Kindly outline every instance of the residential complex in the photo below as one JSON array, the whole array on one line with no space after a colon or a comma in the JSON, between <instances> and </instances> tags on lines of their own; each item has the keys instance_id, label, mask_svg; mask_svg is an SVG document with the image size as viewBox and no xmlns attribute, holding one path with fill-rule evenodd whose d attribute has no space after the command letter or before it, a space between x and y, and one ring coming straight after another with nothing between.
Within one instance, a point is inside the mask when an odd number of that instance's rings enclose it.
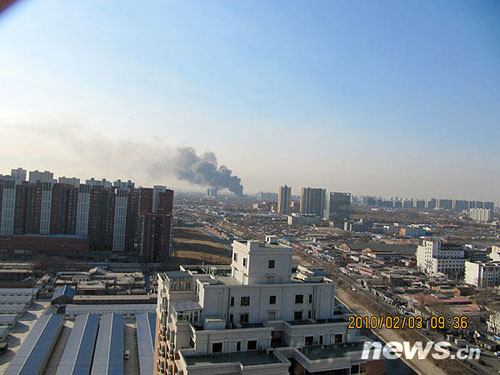
<instances>
[{"instance_id":1,"label":"residential complex","mask_svg":"<svg viewBox=\"0 0 500 375\"><path fill-rule=\"evenodd\" d=\"M145 262L160 262L165 260L169 255L171 222L173 202L173 191L163 186L154 186L154 188L136 188L133 182L117 180L113 184L105 179L101 180L89 179L83 185L78 178L61 177L58 182L51 172L31 171L26 182L26 171L20 168L12 170L11 176L0 176L0 235L4 237L0 243L0 251L8 255L10 248L28 242L23 237L36 238L42 248L49 248L48 242L55 242L64 237L64 247L69 257L80 250L124 252L137 252ZM35 254L31 248L17 248L17 250ZM88 242L87 249L80 247L82 240Z\"/></svg>"},{"instance_id":2,"label":"residential complex","mask_svg":"<svg viewBox=\"0 0 500 375\"><path fill-rule=\"evenodd\" d=\"M491 221L493 217L493 214L491 209L481 208L471 208L469 211L469 217L473 220L477 222L486 223Z\"/></svg>"},{"instance_id":3,"label":"residential complex","mask_svg":"<svg viewBox=\"0 0 500 375\"><path fill-rule=\"evenodd\" d=\"M446 199L440 199L432 198L427 200L423 199L407 198L403 198L395 197L388 199L370 196L356 196L352 198L356 204L368 206L388 208L401 208L410 209L414 208L419 209L430 209L447 210L462 211L477 208L484 208L493 211L494 209L494 202L489 201L485 202L485 201Z\"/></svg>"},{"instance_id":4,"label":"residential complex","mask_svg":"<svg viewBox=\"0 0 500 375\"><path fill-rule=\"evenodd\" d=\"M191 375L196 374L294 374L298 373L317 374L334 373L356 374L361 373L372 374L381 373L382 362L367 363L360 358L364 339L358 331L347 328L347 313L335 304L335 285L322 270L299 266L296 272L292 273L292 248L278 244L276 237L266 236L266 242L252 241L234 241L231 266L181 266L180 270L158 274L157 337L155 351L155 374Z\"/></svg>"}]
</instances>

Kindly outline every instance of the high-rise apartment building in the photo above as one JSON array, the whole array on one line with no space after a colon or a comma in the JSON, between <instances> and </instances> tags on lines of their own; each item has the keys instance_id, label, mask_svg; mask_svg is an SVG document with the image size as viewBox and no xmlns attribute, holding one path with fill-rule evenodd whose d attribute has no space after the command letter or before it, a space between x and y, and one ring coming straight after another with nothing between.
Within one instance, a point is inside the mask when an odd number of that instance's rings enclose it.
<instances>
[{"instance_id":1,"label":"high-rise apartment building","mask_svg":"<svg viewBox=\"0 0 500 375\"><path fill-rule=\"evenodd\" d=\"M135 188L131 187L128 192L127 199L127 206L125 236L125 250L131 252L139 252L139 231L138 233L140 222L140 190Z\"/></svg>"},{"instance_id":2,"label":"high-rise apartment building","mask_svg":"<svg viewBox=\"0 0 500 375\"><path fill-rule=\"evenodd\" d=\"M49 171L45 171L43 172L36 170L34 171L30 171L29 174L29 182L32 183L39 181L43 183L45 182L50 183L54 183L56 182L53 177L53 173Z\"/></svg>"},{"instance_id":3,"label":"high-rise apartment building","mask_svg":"<svg viewBox=\"0 0 500 375\"><path fill-rule=\"evenodd\" d=\"M116 192L114 213L113 232L113 251L117 251L121 252L125 251L126 224L128 196L128 190L124 189L117 189Z\"/></svg>"},{"instance_id":4,"label":"high-rise apartment building","mask_svg":"<svg viewBox=\"0 0 500 375\"><path fill-rule=\"evenodd\" d=\"M73 186L78 188L80 184L80 179L75 177L70 178L62 176L64 177L58 177L58 183L60 184L64 184Z\"/></svg>"},{"instance_id":5,"label":"high-rise apartment building","mask_svg":"<svg viewBox=\"0 0 500 375\"><path fill-rule=\"evenodd\" d=\"M348 220L350 216L350 209L351 193L330 192L329 197L327 204L328 212L328 218L335 222L342 222L343 225L344 220Z\"/></svg>"},{"instance_id":6,"label":"high-rise apartment building","mask_svg":"<svg viewBox=\"0 0 500 375\"><path fill-rule=\"evenodd\" d=\"M191 375L203 373L207 375L224 374L233 375L246 373L283 375L296 374L383 374L383 361L363 361L361 354L365 339L356 329L348 329L347 317L349 313L335 303L336 284L319 269L299 267L296 273L292 273L292 248L277 244L276 237L267 236L266 242L250 241L233 241L232 262L230 266L181 266L180 270L158 274L158 292L154 374Z\"/></svg>"},{"instance_id":7,"label":"high-rise apartment building","mask_svg":"<svg viewBox=\"0 0 500 375\"><path fill-rule=\"evenodd\" d=\"M88 235L91 249L99 251L111 251L113 247L113 231L115 200L115 195L112 189L106 185L95 185L90 189L89 214Z\"/></svg>"},{"instance_id":8,"label":"high-rise apartment building","mask_svg":"<svg viewBox=\"0 0 500 375\"><path fill-rule=\"evenodd\" d=\"M160 203L159 201L160 197L159 199L160 194L166 192L166 190L167 190L165 186L161 186L158 185L154 186L153 187L153 191L152 212L157 212L158 207Z\"/></svg>"},{"instance_id":9,"label":"high-rise apartment building","mask_svg":"<svg viewBox=\"0 0 500 375\"><path fill-rule=\"evenodd\" d=\"M27 172L22 169L12 169L12 176L0 176L0 236L19 235L72 235L79 241L88 236L89 249L95 251L136 252L143 255L144 261L159 262L167 259L170 247L171 222L173 206L173 191L163 186L156 186L152 189L142 188L137 189L132 181L123 182L119 179L112 184L105 179L99 180L92 178L81 184L78 178L60 177L57 183L51 172L33 171L29 173L29 182L25 181Z\"/></svg>"},{"instance_id":10,"label":"high-rise apartment building","mask_svg":"<svg viewBox=\"0 0 500 375\"><path fill-rule=\"evenodd\" d=\"M90 203L90 190L91 186L86 184L80 184L78 191L77 212L76 229L75 234L78 236L82 236L87 237L88 235L89 213Z\"/></svg>"},{"instance_id":11,"label":"high-rise apartment building","mask_svg":"<svg viewBox=\"0 0 500 375\"><path fill-rule=\"evenodd\" d=\"M155 188L151 189L141 189L140 206L140 255L145 262L163 262L168 258L170 251L170 240L173 204L173 191L162 187L157 187L155 194Z\"/></svg>"},{"instance_id":12,"label":"high-rise apartment building","mask_svg":"<svg viewBox=\"0 0 500 375\"><path fill-rule=\"evenodd\" d=\"M303 187L301 190L300 205L300 213L303 214L315 215L322 218L324 214L326 207L326 189L316 188Z\"/></svg>"},{"instance_id":13,"label":"high-rise apartment building","mask_svg":"<svg viewBox=\"0 0 500 375\"><path fill-rule=\"evenodd\" d=\"M278 196L278 213L287 215L291 214L291 187L286 186L288 185L282 185L284 186L280 186Z\"/></svg>"},{"instance_id":14,"label":"high-rise apartment building","mask_svg":"<svg viewBox=\"0 0 500 375\"><path fill-rule=\"evenodd\" d=\"M78 188L71 184L58 183L53 186L52 190L51 209L50 232L52 234L75 234L77 221Z\"/></svg>"},{"instance_id":15,"label":"high-rise apartment building","mask_svg":"<svg viewBox=\"0 0 500 375\"><path fill-rule=\"evenodd\" d=\"M26 181L27 172L25 169L21 168L16 168L18 169L12 169L11 172L11 176L16 180L16 184L21 184Z\"/></svg>"},{"instance_id":16,"label":"high-rise apartment building","mask_svg":"<svg viewBox=\"0 0 500 375\"><path fill-rule=\"evenodd\" d=\"M5 178L1 181L2 187L1 217L0 220L0 235L12 235L14 231L15 213L16 191L16 180L11 177L9 178Z\"/></svg>"},{"instance_id":17,"label":"high-rise apartment building","mask_svg":"<svg viewBox=\"0 0 500 375\"><path fill-rule=\"evenodd\" d=\"M471 208L469 211L469 217L473 220L480 223L485 223L489 222L493 219L493 215L491 210L490 209L480 208Z\"/></svg>"}]
</instances>

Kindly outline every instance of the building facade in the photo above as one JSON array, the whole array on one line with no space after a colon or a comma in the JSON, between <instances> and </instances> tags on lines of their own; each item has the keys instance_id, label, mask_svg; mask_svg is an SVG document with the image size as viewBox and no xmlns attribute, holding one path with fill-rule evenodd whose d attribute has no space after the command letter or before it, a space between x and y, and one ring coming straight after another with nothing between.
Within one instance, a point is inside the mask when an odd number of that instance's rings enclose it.
<instances>
[{"instance_id":1,"label":"building facade","mask_svg":"<svg viewBox=\"0 0 500 375\"><path fill-rule=\"evenodd\" d=\"M282 185L284 186L280 186L279 190L278 199L278 213L281 214L287 215L291 214L291 187L290 187L286 185Z\"/></svg>"},{"instance_id":2,"label":"building facade","mask_svg":"<svg viewBox=\"0 0 500 375\"><path fill-rule=\"evenodd\" d=\"M268 236L265 243L256 241L233 242L232 262L230 266L181 266L180 270L158 274L157 324L155 346L155 374L189 375L202 374L257 374L279 375L292 374L358 374L362 373L371 374L381 373L380 365L375 369L361 357L364 338L355 330L347 329L347 313L335 304L335 284L320 270L309 269L299 266L297 273L292 274L292 248L278 245L275 237Z\"/></svg>"},{"instance_id":3,"label":"building facade","mask_svg":"<svg viewBox=\"0 0 500 375\"><path fill-rule=\"evenodd\" d=\"M443 274L449 278L458 280L463 278L464 274L465 260L465 252L464 247L452 245L443 245L441 238L431 237L423 238L422 244L417 247L416 255L417 261L417 267L423 272L430 275L434 275Z\"/></svg>"},{"instance_id":4,"label":"building facade","mask_svg":"<svg viewBox=\"0 0 500 375\"><path fill-rule=\"evenodd\" d=\"M350 209L351 193L330 192L327 206L328 210L328 218L336 223L339 222L343 222L349 219L350 215Z\"/></svg>"},{"instance_id":5,"label":"building facade","mask_svg":"<svg viewBox=\"0 0 500 375\"><path fill-rule=\"evenodd\" d=\"M473 220L480 223L485 223L490 222L493 218L492 210L484 208L471 208L469 211L469 218Z\"/></svg>"},{"instance_id":6,"label":"building facade","mask_svg":"<svg viewBox=\"0 0 500 375\"><path fill-rule=\"evenodd\" d=\"M500 285L500 261L484 262L475 262L465 261L465 283L479 287L495 287Z\"/></svg>"},{"instance_id":7,"label":"building facade","mask_svg":"<svg viewBox=\"0 0 500 375\"><path fill-rule=\"evenodd\" d=\"M300 214L316 215L322 218L324 214L326 206L326 189L305 187L301 189L300 208Z\"/></svg>"},{"instance_id":8,"label":"building facade","mask_svg":"<svg viewBox=\"0 0 500 375\"><path fill-rule=\"evenodd\" d=\"M29 181L26 181L26 170L13 169L11 176L0 176L0 236L45 235L65 235L65 248L73 235L76 247L80 246L81 238L88 238L88 247L91 251L142 252L146 261L164 261L169 254L173 203L173 191L163 186L156 186L152 189L144 188L136 188L132 181L123 182L119 179L112 184L105 179L99 180L92 178L81 184L78 178L61 177L57 182L53 177L53 173L48 171L43 172L33 171L29 173Z\"/></svg>"}]
</instances>

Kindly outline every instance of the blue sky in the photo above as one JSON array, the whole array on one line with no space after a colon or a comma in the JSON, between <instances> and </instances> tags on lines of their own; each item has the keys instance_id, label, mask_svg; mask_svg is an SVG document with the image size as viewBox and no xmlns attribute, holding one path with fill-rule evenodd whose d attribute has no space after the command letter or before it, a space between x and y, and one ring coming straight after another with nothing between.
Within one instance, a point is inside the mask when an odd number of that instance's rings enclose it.
<instances>
[{"instance_id":1,"label":"blue sky","mask_svg":"<svg viewBox=\"0 0 500 375\"><path fill-rule=\"evenodd\" d=\"M0 17L0 129L8 145L0 153L0 174L17 165L54 170L58 174L119 178L130 177L142 183L163 183L184 188L190 187L166 175L145 176L140 165L154 161L155 155L190 145L200 152L211 151L241 178L247 192L277 189L278 184L291 184L296 194L302 186L317 186L366 194L500 200L499 152L500 130L500 4L496 1L177 1L77 1L25 0ZM109 163L88 155L90 151L98 153L115 152ZM68 147L67 137L78 141L79 147ZM122 151L127 144L134 152Z\"/></svg>"}]
</instances>

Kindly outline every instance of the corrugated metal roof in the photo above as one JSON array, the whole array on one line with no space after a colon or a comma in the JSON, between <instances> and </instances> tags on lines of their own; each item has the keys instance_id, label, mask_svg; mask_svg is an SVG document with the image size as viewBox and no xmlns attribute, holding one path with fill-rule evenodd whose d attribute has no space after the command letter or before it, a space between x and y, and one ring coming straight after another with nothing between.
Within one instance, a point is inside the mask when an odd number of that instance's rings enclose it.
<instances>
[{"instance_id":1,"label":"corrugated metal roof","mask_svg":"<svg viewBox=\"0 0 500 375\"><path fill-rule=\"evenodd\" d=\"M51 301L55 301L54 300L63 296L68 298L71 299L73 298L75 294L75 290L69 286L65 285L64 286L60 286L56 288L51 299Z\"/></svg>"},{"instance_id":2,"label":"corrugated metal roof","mask_svg":"<svg viewBox=\"0 0 500 375\"><path fill-rule=\"evenodd\" d=\"M123 315L114 313L103 315L101 318L93 362L91 375L123 375L124 336L124 326Z\"/></svg>"},{"instance_id":3,"label":"corrugated metal roof","mask_svg":"<svg viewBox=\"0 0 500 375\"><path fill-rule=\"evenodd\" d=\"M44 367L51 353L51 351L60 333L63 323L63 316L59 315L51 314L39 318L14 358L11 362L4 375L24 375L41 374Z\"/></svg>"},{"instance_id":4,"label":"corrugated metal roof","mask_svg":"<svg viewBox=\"0 0 500 375\"><path fill-rule=\"evenodd\" d=\"M99 319L98 315L92 314L85 314L77 317L63 354L57 370L56 375L87 375L90 373L99 323Z\"/></svg>"},{"instance_id":5,"label":"corrugated metal roof","mask_svg":"<svg viewBox=\"0 0 500 375\"><path fill-rule=\"evenodd\" d=\"M137 337L140 371L140 375L153 374L154 368L154 350L155 340L156 318L156 313L146 313L136 315L137 331Z\"/></svg>"},{"instance_id":6,"label":"corrugated metal roof","mask_svg":"<svg viewBox=\"0 0 500 375\"><path fill-rule=\"evenodd\" d=\"M155 312L157 305L155 304L114 304L92 305L77 305L71 304L66 306L66 314L69 315L74 314L95 313L99 313L103 312L114 313L136 313Z\"/></svg>"},{"instance_id":7,"label":"corrugated metal roof","mask_svg":"<svg viewBox=\"0 0 500 375\"><path fill-rule=\"evenodd\" d=\"M0 288L0 296L11 295L27 295L32 296L37 294L38 290L38 288Z\"/></svg>"}]
</instances>

